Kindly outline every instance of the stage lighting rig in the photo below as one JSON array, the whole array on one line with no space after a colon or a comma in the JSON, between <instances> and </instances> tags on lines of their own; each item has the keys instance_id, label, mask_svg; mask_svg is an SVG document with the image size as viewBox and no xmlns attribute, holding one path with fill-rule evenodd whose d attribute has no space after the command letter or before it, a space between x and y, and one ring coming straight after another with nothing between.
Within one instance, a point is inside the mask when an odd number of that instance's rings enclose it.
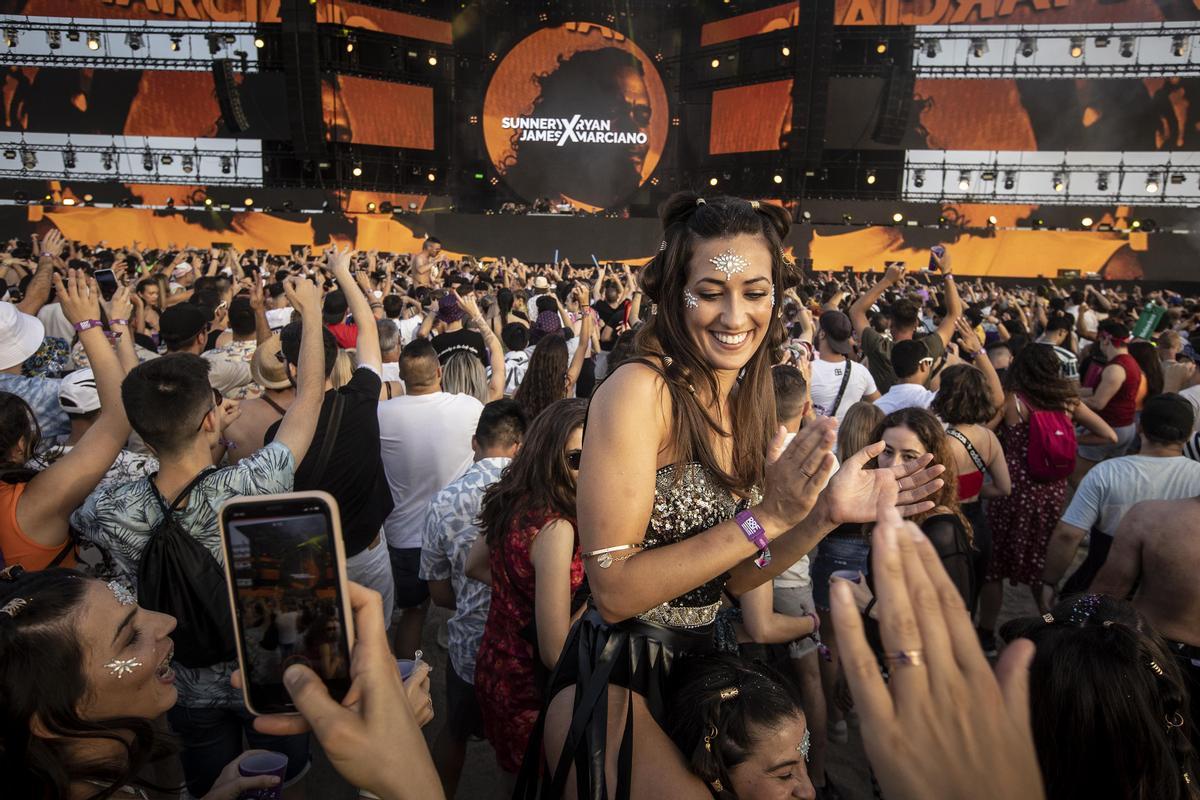
<instances>
[{"instance_id":1,"label":"stage lighting rig","mask_svg":"<svg viewBox=\"0 0 1200 800\"><path fill-rule=\"evenodd\" d=\"M976 58L980 58L989 51L988 41L983 38L975 38L971 40L970 47L971 55Z\"/></svg>"},{"instance_id":2,"label":"stage lighting rig","mask_svg":"<svg viewBox=\"0 0 1200 800\"><path fill-rule=\"evenodd\" d=\"M61 48L61 32L57 30L47 31L47 42L50 49L57 50Z\"/></svg>"},{"instance_id":3,"label":"stage lighting rig","mask_svg":"<svg viewBox=\"0 0 1200 800\"><path fill-rule=\"evenodd\" d=\"M1023 37L1019 43L1019 50L1021 57L1030 58L1037 52L1037 40L1031 37Z\"/></svg>"},{"instance_id":4,"label":"stage lighting rig","mask_svg":"<svg viewBox=\"0 0 1200 800\"><path fill-rule=\"evenodd\" d=\"M77 163L76 154L73 148L67 147L63 153L63 160L64 168L69 170L75 168Z\"/></svg>"},{"instance_id":5,"label":"stage lighting rig","mask_svg":"<svg viewBox=\"0 0 1200 800\"><path fill-rule=\"evenodd\" d=\"M153 155L150 150L145 150L142 157L143 168L147 171L153 171L154 167L154 160Z\"/></svg>"},{"instance_id":6,"label":"stage lighting rig","mask_svg":"<svg viewBox=\"0 0 1200 800\"><path fill-rule=\"evenodd\" d=\"M960 175L958 186L961 191L968 191L970 188L971 175L970 171L962 171Z\"/></svg>"},{"instance_id":7,"label":"stage lighting rig","mask_svg":"<svg viewBox=\"0 0 1200 800\"><path fill-rule=\"evenodd\" d=\"M1159 191L1158 173L1149 173L1145 186L1145 192L1153 194Z\"/></svg>"},{"instance_id":8,"label":"stage lighting rig","mask_svg":"<svg viewBox=\"0 0 1200 800\"><path fill-rule=\"evenodd\" d=\"M26 150L21 150L21 160L23 168L27 170L31 170L37 168L37 156L36 151Z\"/></svg>"},{"instance_id":9,"label":"stage lighting rig","mask_svg":"<svg viewBox=\"0 0 1200 800\"><path fill-rule=\"evenodd\" d=\"M1085 38L1076 36L1070 38L1070 56L1077 59L1083 57L1085 44L1084 46Z\"/></svg>"},{"instance_id":10,"label":"stage lighting rig","mask_svg":"<svg viewBox=\"0 0 1200 800\"><path fill-rule=\"evenodd\" d=\"M1122 58L1132 58L1134 54L1135 41L1133 36L1121 36L1119 42L1119 53Z\"/></svg>"},{"instance_id":11,"label":"stage lighting rig","mask_svg":"<svg viewBox=\"0 0 1200 800\"><path fill-rule=\"evenodd\" d=\"M141 33L137 32L129 32L126 36L126 43L130 50L136 52L142 48L143 44L143 38Z\"/></svg>"},{"instance_id":12,"label":"stage lighting rig","mask_svg":"<svg viewBox=\"0 0 1200 800\"><path fill-rule=\"evenodd\" d=\"M87 35L86 44L89 50L96 51L100 49L101 43L100 34L96 32L89 32Z\"/></svg>"}]
</instances>

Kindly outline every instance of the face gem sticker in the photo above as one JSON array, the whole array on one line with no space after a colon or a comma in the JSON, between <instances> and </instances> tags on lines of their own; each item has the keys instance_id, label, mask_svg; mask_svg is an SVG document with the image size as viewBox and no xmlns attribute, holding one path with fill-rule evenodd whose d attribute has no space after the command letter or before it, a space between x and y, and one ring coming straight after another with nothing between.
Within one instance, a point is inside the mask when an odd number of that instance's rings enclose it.
<instances>
[{"instance_id":1,"label":"face gem sticker","mask_svg":"<svg viewBox=\"0 0 1200 800\"><path fill-rule=\"evenodd\" d=\"M686 309L694 309L698 308L699 304L698 298L690 289L685 287L683 293L684 301Z\"/></svg>"},{"instance_id":2,"label":"face gem sticker","mask_svg":"<svg viewBox=\"0 0 1200 800\"><path fill-rule=\"evenodd\" d=\"M730 249L727 250L709 260L714 264L716 269L724 274L727 282L734 274L742 272L749 266L749 262L741 256L735 253Z\"/></svg>"},{"instance_id":3,"label":"face gem sticker","mask_svg":"<svg viewBox=\"0 0 1200 800\"><path fill-rule=\"evenodd\" d=\"M119 604L123 606L132 605L136 603L136 599L127 587L121 583L116 581L109 581L106 585L113 594Z\"/></svg>"},{"instance_id":4,"label":"face gem sticker","mask_svg":"<svg viewBox=\"0 0 1200 800\"><path fill-rule=\"evenodd\" d=\"M134 669L143 665L141 662L134 658L128 659L117 659L105 665L119 680L127 674L131 674Z\"/></svg>"}]
</instances>

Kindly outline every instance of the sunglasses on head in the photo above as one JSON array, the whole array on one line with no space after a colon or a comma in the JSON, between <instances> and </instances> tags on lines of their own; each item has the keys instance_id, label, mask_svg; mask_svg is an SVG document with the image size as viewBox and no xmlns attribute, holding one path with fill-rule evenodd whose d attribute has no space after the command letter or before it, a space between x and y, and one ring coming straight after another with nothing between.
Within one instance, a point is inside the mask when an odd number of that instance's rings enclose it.
<instances>
[{"instance_id":1,"label":"sunglasses on head","mask_svg":"<svg viewBox=\"0 0 1200 800\"><path fill-rule=\"evenodd\" d=\"M919 365L932 365L935 360L931 357L927 356L919 360Z\"/></svg>"},{"instance_id":2,"label":"sunglasses on head","mask_svg":"<svg viewBox=\"0 0 1200 800\"><path fill-rule=\"evenodd\" d=\"M574 470L580 469L582 451L578 449L567 451L566 458L569 467Z\"/></svg>"}]
</instances>

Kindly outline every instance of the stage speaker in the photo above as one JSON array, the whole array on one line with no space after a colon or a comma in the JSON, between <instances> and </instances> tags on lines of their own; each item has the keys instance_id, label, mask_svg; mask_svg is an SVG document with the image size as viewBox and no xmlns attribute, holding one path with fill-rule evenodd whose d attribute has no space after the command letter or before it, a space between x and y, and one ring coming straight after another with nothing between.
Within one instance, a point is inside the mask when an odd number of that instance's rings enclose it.
<instances>
[{"instance_id":1,"label":"stage speaker","mask_svg":"<svg viewBox=\"0 0 1200 800\"><path fill-rule=\"evenodd\" d=\"M879 113L871 139L878 143L895 146L900 144L908 128L912 107L915 76L909 64L898 64L891 70L883 91Z\"/></svg>"},{"instance_id":2,"label":"stage speaker","mask_svg":"<svg viewBox=\"0 0 1200 800\"><path fill-rule=\"evenodd\" d=\"M232 133L241 133L247 131L250 127L241 102L240 93L234 79L233 68L233 63L231 59L215 59L212 63L214 85L225 128Z\"/></svg>"}]
</instances>

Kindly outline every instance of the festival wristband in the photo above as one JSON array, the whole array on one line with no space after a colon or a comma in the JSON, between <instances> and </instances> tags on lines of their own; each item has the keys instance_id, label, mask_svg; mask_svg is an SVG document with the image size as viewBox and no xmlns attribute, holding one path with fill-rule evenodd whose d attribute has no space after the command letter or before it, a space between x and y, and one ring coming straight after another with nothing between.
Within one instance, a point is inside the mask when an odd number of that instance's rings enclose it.
<instances>
[{"instance_id":1,"label":"festival wristband","mask_svg":"<svg viewBox=\"0 0 1200 800\"><path fill-rule=\"evenodd\" d=\"M123 326L128 327L130 321L128 319L114 318L110 320L110 326Z\"/></svg>"},{"instance_id":2,"label":"festival wristband","mask_svg":"<svg viewBox=\"0 0 1200 800\"><path fill-rule=\"evenodd\" d=\"M771 555L769 549L769 542L764 529L750 510L745 510L738 513L734 518L749 542L757 548L759 552L753 561L759 569L766 567L771 561Z\"/></svg>"},{"instance_id":3,"label":"festival wristband","mask_svg":"<svg viewBox=\"0 0 1200 800\"><path fill-rule=\"evenodd\" d=\"M92 319L87 319L76 323L72 326L75 331L82 332L92 328L102 327L102 324L100 320Z\"/></svg>"}]
</instances>

